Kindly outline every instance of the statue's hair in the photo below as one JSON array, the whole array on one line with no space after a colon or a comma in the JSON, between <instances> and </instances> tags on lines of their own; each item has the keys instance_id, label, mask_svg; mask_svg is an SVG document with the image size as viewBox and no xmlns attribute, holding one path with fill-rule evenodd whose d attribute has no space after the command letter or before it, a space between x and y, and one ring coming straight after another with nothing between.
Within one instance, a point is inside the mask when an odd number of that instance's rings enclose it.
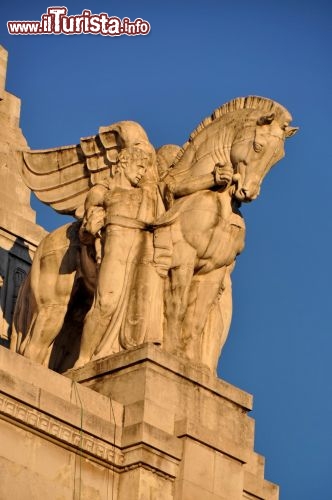
<instances>
[{"instance_id":1,"label":"statue's hair","mask_svg":"<svg viewBox=\"0 0 332 500\"><path fill-rule=\"evenodd\" d=\"M124 166L127 164L130 159L139 160L149 160L150 163L151 161L151 154L146 152L142 148L138 147L136 147L130 146L132 147L123 148L118 154L117 162Z\"/></svg>"}]
</instances>

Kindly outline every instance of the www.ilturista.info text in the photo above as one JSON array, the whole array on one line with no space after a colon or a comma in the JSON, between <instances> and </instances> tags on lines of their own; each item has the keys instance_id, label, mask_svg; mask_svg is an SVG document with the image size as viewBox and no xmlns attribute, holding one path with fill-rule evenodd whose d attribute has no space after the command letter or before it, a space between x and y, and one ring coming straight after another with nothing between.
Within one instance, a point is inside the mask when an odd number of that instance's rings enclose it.
<instances>
[{"instance_id":1,"label":"www.ilturista.info text","mask_svg":"<svg viewBox=\"0 0 332 500\"><path fill-rule=\"evenodd\" d=\"M143 35L147 35L150 31L151 27L148 21L138 18L133 21L126 17L122 19L114 16L110 17L106 13L94 14L89 10L83 10L81 15L76 15L68 16L68 9L65 7L49 7L46 13L42 15L40 21L7 21L8 32L13 35L23 35L64 34L68 35L83 34L91 34L107 36L117 36L126 35L130 36Z\"/></svg>"}]
</instances>

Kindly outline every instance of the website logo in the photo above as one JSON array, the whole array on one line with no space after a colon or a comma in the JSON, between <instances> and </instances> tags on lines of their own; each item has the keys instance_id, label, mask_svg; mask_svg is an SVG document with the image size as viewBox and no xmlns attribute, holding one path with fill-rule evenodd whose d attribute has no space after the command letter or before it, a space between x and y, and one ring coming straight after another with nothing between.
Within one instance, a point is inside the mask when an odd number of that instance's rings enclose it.
<instances>
[{"instance_id":1,"label":"website logo","mask_svg":"<svg viewBox=\"0 0 332 500\"><path fill-rule=\"evenodd\" d=\"M150 32L151 28L149 21L138 18L132 21L127 17L121 19L115 16L110 16L106 13L94 14L88 9L84 9L80 15L68 15L68 11L67 7L61 6L54 6L48 8L46 13L42 15L40 21L8 21L7 26L9 34L14 35L58 35L62 34L69 35L89 34L107 36L118 36L125 35L129 36L146 35Z\"/></svg>"}]
</instances>

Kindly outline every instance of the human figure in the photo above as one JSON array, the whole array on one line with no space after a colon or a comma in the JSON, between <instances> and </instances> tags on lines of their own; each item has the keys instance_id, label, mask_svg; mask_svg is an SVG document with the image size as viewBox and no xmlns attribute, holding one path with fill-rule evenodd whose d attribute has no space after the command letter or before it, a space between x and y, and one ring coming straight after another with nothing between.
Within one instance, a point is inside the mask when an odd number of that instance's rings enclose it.
<instances>
[{"instance_id":1,"label":"human figure","mask_svg":"<svg viewBox=\"0 0 332 500\"><path fill-rule=\"evenodd\" d=\"M92 187L87 197L85 205L85 220L83 224L83 230L98 238L102 229L103 248L94 303L86 318L82 335L80 354L75 367L81 366L90 360L101 343L107 341L112 352L120 349L119 336L130 294L133 290L138 266L153 260L153 240L150 226L163 209L161 198L155 181L139 186L147 172L147 168L152 168L153 156L137 146L122 149L118 157L117 170L113 178Z\"/></svg>"}]
</instances>

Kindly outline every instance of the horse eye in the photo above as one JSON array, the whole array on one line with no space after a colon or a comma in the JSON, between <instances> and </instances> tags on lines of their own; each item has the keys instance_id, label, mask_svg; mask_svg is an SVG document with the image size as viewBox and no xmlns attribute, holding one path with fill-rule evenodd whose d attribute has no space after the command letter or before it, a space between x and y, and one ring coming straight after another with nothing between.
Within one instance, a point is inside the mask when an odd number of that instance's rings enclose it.
<instances>
[{"instance_id":1,"label":"horse eye","mask_svg":"<svg viewBox=\"0 0 332 500\"><path fill-rule=\"evenodd\" d=\"M261 144L257 142L255 142L254 141L253 146L254 151L258 153L262 151L264 146Z\"/></svg>"}]
</instances>

